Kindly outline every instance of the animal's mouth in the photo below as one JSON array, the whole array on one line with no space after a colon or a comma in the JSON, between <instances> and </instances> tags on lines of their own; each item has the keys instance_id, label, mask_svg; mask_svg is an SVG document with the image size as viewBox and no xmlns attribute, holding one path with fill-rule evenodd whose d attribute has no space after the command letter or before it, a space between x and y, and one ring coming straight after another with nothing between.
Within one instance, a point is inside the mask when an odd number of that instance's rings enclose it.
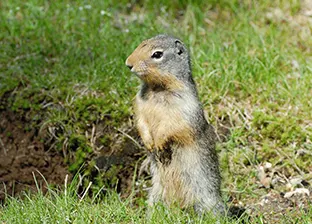
<instances>
[{"instance_id":1,"label":"animal's mouth","mask_svg":"<svg viewBox=\"0 0 312 224\"><path fill-rule=\"evenodd\" d=\"M145 68L147 67L141 64L137 65L136 66L131 63L128 62L128 58L126 61L126 65L130 70L133 73L139 78L142 79L147 76L149 72L147 71L149 70Z\"/></svg>"},{"instance_id":2,"label":"animal's mouth","mask_svg":"<svg viewBox=\"0 0 312 224\"><path fill-rule=\"evenodd\" d=\"M133 67L131 70L132 74L133 73L139 77L143 77L147 75L147 72L142 70L135 70Z\"/></svg>"},{"instance_id":3,"label":"animal's mouth","mask_svg":"<svg viewBox=\"0 0 312 224\"><path fill-rule=\"evenodd\" d=\"M139 72L136 71L134 72L137 76L142 77L147 75L147 73L143 71L137 71Z\"/></svg>"}]
</instances>

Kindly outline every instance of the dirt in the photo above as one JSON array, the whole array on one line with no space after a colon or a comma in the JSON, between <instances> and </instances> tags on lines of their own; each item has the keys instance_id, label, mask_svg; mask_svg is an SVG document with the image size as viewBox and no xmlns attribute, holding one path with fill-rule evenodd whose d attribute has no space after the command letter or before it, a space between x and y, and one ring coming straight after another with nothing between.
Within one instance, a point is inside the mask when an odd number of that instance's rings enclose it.
<instances>
[{"instance_id":1,"label":"dirt","mask_svg":"<svg viewBox=\"0 0 312 224\"><path fill-rule=\"evenodd\" d=\"M10 98L12 94L9 92L0 97L0 202L6 198L6 195L15 196L26 190L37 191L39 187L44 193L47 189L46 184L57 186L64 186L65 178L68 174L69 181L75 173L69 173L69 167L71 158L63 152L65 146L57 147L56 133L51 135L51 130L56 130L56 127L46 128L42 128L45 118L45 111L23 110L14 111L7 109L10 102ZM112 139L108 143L103 145L97 138L92 139L94 153L91 153L88 159L92 159L95 163L86 160L84 164L94 164L86 181L90 180L96 185L105 183L108 188L116 189L123 197L127 197L131 192L133 188L133 175L140 165L141 159L144 154L135 130L131 124L124 125L117 130L113 127L107 126L105 119L92 125L95 130L88 130L92 136L108 136ZM84 183L79 182L78 193L85 190ZM104 183L96 181L100 176ZM65 150L71 150L66 147Z\"/></svg>"},{"instance_id":2,"label":"dirt","mask_svg":"<svg viewBox=\"0 0 312 224\"><path fill-rule=\"evenodd\" d=\"M307 208L311 205L312 200L312 196L304 194L295 194L290 197L285 196L285 194L272 190L268 194L263 196L254 203L251 203L247 206L250 214L254 217L262 217L263 223L280 223L284 221L287 223L289 222L289 218L297 219L298 223L300 223L301 217L303 213L307 213L309 212ZM287 218L283 215L287 213Z\"/></svg>"},{"instance_id":3,"label":"dirt","mask_svg":"<svg viewBox=\"0 0 312 224\"><path fill-rule=\"evenodd\" d=\"M65 176L69 173L67 167L61 154L57 151L49 148L51 147L43 141L44 132L39 134L39 127L27 127L28 120L26 115L19 115L10 111L5 110L0 112L0 200L5 200L6 194L11 195L17 195L24 190L37 190L36 183L44 192L46 189L46 182L50 184L59 185L64 183Z\"/></svg>"}]
</instances>

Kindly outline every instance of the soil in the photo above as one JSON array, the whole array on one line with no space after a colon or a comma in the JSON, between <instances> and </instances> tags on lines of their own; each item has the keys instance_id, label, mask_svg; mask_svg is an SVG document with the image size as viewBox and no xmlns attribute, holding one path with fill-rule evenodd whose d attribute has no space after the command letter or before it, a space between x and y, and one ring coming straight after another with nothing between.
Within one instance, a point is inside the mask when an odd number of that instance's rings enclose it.
<instances>
[{"instance_id":1,"label":"soil","mask_svg":"<svg viewBox=\"0 0 312 224\"><path fill-rule=\"evenodd\" d=\"M63 184L67 174L70 175L61 153L51 149L42 139L43 139L38 127L27 127L27 115L19 115L10 111L0 111L0 201L5 199L6 194L13 196L17 195L24 190L37 190L36 183L44 192L46 189L46 183L58 185Z\"/></svg>"},{"instance_id":2,"label":"soil","mask_svg":"<svg viewBox=\"0 0 312 224\"><path fill-rule=\"evenodd\" d=\"M297 223L301 223L301 217L303 212L307 213L309 212L307 208L311 205L312 200L312 196L303 194L295 194L288 198L282 193L272 190L267 195L263 196L259 199L254 204L249 201L250 205L249 203L247 210L249 210L249 214L254 217L262 217L263 223L282 223L284 220L287 224L289 222L289 218L297 219ZM287 218L283 215L287 213Z\"/></svg>"},{"instance_id":3,"label":"soil","mask_svg":"<svg viewBox=\"0 0 312 224\"><path fill-rule=\"evenodd\" d=\"M46 190L46 184L58 186L63 186L67 174L70 180L73 175L69 171L69 167L65 162L64 153L56 149L54 139L49 137L46 129L40 130L40 120L35 122L29 117L33 117L27 112L19 113L6 110L0 112L0 202L4 200L6 195L15 196L26 190L37 191L37 184L44 193ZM108 183L108 186L113 188L125 198L131 193L133 184L133 175L136 169L140 168L141 159L144 153L136 137L133 138L128 136L137 136L137 133L132 129L128 128L126 134L119 133L109 149L101 150L106 152L100 155L95 155L96 168L92 169L91 179L99 174L102 174L104 182ZM118 131L107 128L99 128L94 132L101 132L103 135ZM103 176L106 172L111 174L107 176ZM83 186L80 186L83 192Z\"/></svg>"},{"instance_id":4,"label":"soil","mask_svg":"<svg viewBox=\"0 0 312 224\"><path fill-rule=\"evenodd\" d=\"M5 200L6 196L16 196L25 190L38 191L38 188L44 192L47 190L47 184L57 186L63 186L67 175L69 182L74 174L69 172L68 158L64 152L56 146L57 142L55 133L51 135L49 128L41 128L44 121L44 111L23 110L15 111L7 109L10 102L11 93L7 91L0 99L0 203ZM133 190L133 175L138 169L144 155L144 150L143 150L138 139L138 135L131 124L125 125L118 130L107 125L104 119L93 125L96 130L86 130L91 132L94 131L94 136L108 136L112 139L108 143L104 145L94 137L94 147L95 151L89 159L95 160L96 166L92 167L91 175L86 178L96 184L97 182L96 178L101 177L108 188L116 189L123 197L127 197ZM79 182L78 193L84 191L84 184ZM85 161L86 164L91 161Z\"/></svg>"}]
</instances>

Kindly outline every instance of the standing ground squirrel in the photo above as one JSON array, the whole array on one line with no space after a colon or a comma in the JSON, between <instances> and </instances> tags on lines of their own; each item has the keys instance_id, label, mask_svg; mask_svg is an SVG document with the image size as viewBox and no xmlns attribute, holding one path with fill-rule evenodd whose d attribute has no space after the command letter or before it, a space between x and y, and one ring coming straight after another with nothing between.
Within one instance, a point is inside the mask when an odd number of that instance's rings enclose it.
<instances>
[{"instance_id":1,"label":"standing ground squirrel","mask_svg":"<svg viewBox=\"0 0 312 224\"><path fill-rule=\"evenodd\" d=\"M199 214L211 210L217 214L225 214L225 206L222 200L220 189L221 180L217 155L215 149L215 134L211 125L206 121L203 109L198 97L196 86L193 79L189 54L185 46L179 39L166 35L159 35L142 42L126 60L126 64L142 81L141 88L136 97L135 110L136 124L140 135L149 152L148 158L151 164L152 186L149 195L149 205L161 200L167 204L177 203L183 208L193 207Z\"/></svg>"}]
</instances>

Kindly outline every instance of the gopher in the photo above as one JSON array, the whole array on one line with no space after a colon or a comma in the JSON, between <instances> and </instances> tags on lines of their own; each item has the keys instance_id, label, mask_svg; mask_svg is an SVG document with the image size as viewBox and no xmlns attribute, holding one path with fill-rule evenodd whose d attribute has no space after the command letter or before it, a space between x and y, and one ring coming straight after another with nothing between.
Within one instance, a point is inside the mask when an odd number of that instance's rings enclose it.
<instances>
[{"instance_id":1,"label":"gopher","mask_svg":"<svg viewBox=\"0 0 312 224\"><path fill-rule=\"evenodd\" d=\"M167 35L158 35L142 42L126 60L126 64L131 71L137 75L142 82L141 87L135 98L135 118L137 129L148 152L148 159L150 163L152 178L152 186L149 193L149 206L160 200L166 204L176 203L183 208L194 208L197 213L201 214L207 211L211 211L216 214L225 214L226 207L222 200L220 189L221 180L217 154L215 148L216 139L214 129L205 118L203 108L199 100L196 85L192 77L192 73L190 57L186 47L180 39Z\"/></svg>"}]
</instances>

